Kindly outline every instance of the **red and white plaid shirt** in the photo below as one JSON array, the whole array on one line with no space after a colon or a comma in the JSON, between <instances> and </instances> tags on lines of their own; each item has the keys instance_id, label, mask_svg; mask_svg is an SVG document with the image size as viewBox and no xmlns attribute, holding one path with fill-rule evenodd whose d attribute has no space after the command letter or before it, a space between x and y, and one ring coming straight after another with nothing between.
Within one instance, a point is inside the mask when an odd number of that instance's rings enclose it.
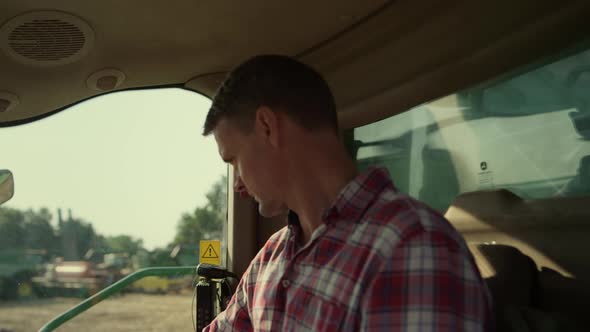
<instances>
[{"instance_id":1,"label":"red and white plaid shirt","mask_svg":"<svg viewBox=\"0 0 590 332\"><path fill-rule=\"evenodd\" d=\"M490 296L464 240L439 213L395 190L386 169L372 168L357 177L342 190L332 207L324 213L322 225L314 231L309 242L302 247L296 243L300 230L296 218L290 218L289 225L273 235L253 260L241 280L227 308L203 331L357 331L361 330L382 331L491 331L493 327Z\"/></svg>"}]
</instances>

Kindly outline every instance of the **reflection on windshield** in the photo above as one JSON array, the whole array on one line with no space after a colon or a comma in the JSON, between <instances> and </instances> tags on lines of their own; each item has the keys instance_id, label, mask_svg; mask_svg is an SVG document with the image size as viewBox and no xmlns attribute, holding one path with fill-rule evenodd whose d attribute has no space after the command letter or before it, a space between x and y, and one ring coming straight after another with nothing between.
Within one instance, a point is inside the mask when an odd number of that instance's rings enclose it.
<instances>
[{"instance_id":1,"label":"reflection on windshield","mask_svg":"<svg viewBox=\"0 0 590 332\"><path fill-rule=\"evenodd\" d=\"M524 198L539 198L590 193L590 148L587 124L590 114L590 97L587 93L590 83L590 50L511 79L461 92L421 106L402 114L354 130L356 159L361 169L376 164L388 168L398 188L443 212L459 193L488 189L505 188Z\"/></svg>"}]
</instances>

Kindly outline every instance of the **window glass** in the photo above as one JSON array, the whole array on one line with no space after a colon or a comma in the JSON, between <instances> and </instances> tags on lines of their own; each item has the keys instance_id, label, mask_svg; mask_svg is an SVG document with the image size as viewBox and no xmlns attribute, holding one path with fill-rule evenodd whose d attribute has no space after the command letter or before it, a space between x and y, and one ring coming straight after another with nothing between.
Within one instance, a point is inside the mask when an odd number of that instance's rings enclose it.
<instances>
[{"instance_id":1,"label":"window glass","mask_svg":"<svg viewBox=\"0 0 590 332\"><path fill-rule=\"evenodd\" d=\"M141 268L159 266L197 265L199 261L199 240L221 240L220 258L226 263L227 168L219 157L214 139L200 134L211 101L200 95L180 88L118 92L91 99L45 119L25 125L0 129L0 169L10 169L14 174L15 196L0 207L0 328L17 331L35 331L54 317L103 288ZM191 330L192 275L145 278L124 290L124 294L112 297L60 327L60 331L138 331L147 327L151 330Z\"/></svg>"},{"instance_id":2,"label":"window glass","mask_svg":"<svg viewBox=\"0 0 590 332\"><path fill-rule=\"evenodd\" d=\"M466 90L417 107L409 111L354 130L354 152L360 169L375 165L386 167L400 190L444 212L458 194L471 191L502 188L508 189L524 198L541 198L559 196L586 195L590 192L590 52L587 50L517 76Z\"/></svg>"}]
</instances>

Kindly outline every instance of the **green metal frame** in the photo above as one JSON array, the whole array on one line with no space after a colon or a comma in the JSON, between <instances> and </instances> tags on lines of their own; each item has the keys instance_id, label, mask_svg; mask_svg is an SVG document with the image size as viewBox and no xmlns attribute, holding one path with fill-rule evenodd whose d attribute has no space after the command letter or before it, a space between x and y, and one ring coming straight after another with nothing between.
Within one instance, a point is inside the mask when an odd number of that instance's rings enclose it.
<instances>
[{"instance_id":1,"label":"green metal frame","mask_svg":"<svg viewBox=\"0 0 590 332\"><path fill-rule=\"evenodd\" d=\"M90 297L53 319L37 331L40 332L47 332L52 331L66 322L112 295L117 293L130 284L136 281L149 276L176 276L187 275L196 273L196 266L180 266L178 267L159 267L145 268L137 271L131 274Z\"/></svg>"}]
</instances>

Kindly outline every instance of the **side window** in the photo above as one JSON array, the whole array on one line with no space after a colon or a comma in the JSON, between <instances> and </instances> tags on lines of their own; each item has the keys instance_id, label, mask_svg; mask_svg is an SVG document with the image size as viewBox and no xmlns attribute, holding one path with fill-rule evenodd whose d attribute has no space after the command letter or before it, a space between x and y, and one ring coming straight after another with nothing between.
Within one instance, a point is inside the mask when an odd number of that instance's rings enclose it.
<instances>
[{"instance_id":1,"label":"side window","mask_svg":"<svg viewBox=\"0 0 590 332\"><path fill-rule=\"evenodd\" d=\"M425 202L443 212L459 193L489 189L506 188L525 198L536 198L590 194L590 63L590 51L584 51L517 76L466 90L417 107L405 113L353 130L356 161L361 169L373 165L386 166L400 190Z\"/></svg>"},{"instance_id":2,"label":"side window","mask_svg":"<svg viewBox=\"0 0 590 332\"><path fill-rule=\"evenodd\" d=\"M14 174L15 196L0 208L0 326L12 330L37 330L55 316L103 288L141 268L159 266L198 265L200 240L221 240L221 250L210 255L226 260L227 168L219 157L214 139L200 134L211 101L200 95L183 89L157 89L120 92L102 96L86 101L45 119L25 125L0 129L1 169L10 169ZM73 330L135 330L127 321L156 330L191 330L192 280L190 276L151 277L131 285L122 296L115 296L68 323L66 328Z\"/></svg>"}]
</instances>

